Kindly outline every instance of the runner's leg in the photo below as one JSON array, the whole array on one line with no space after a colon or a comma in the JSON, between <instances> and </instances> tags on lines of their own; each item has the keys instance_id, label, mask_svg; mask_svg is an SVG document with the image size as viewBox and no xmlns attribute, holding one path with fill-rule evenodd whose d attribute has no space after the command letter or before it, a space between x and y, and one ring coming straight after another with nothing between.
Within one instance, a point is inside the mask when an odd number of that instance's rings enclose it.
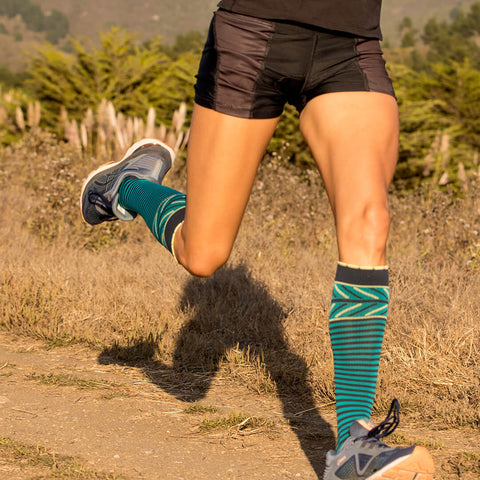
<instances>
[{"instance_id":1,"label":"runner's leg","mask_svg":"<svg viewBox=\"0 0 480 480\"><path fill-rule=\"evenodd\" d=\"M374 92L342 92L323 95L315 98L308 103L301 115L301 129L310 147L322 175L335 218L340 262L364 266L377 266L386 264L386 244L389 227L389 218L387 192L396 167L398 144L398 117L396 101L392 96Z\"/></svg>"},{"instance_id":2,"label":"runner's leg","mask_svg":"<svg viewBox=\"0 0 480 480\"><path fill-rule=\"evenodd\" d=\"M187 166L187 198L185 220L175 235L174 251L177 259L189 272L199 276L208 276L227 261L230 253L247 203L258 166L279 119L247 119L229 116L195 104L188 149Z\"/></svg>"},{"instance_id":3,"label":"runner's leg","mask_svg":"<svg viewBox=\"0 0 480 480\"><path fill-rule=\"evenodd\" d=\"M389 228L389 218L387 192L396 166L398 137L398 119L396 102L393 96L372 92L343 92L318 96L308 103L301 115L301 127L322 175L335 218L340 262L333 291L329 325L334 358L338 432L337 437L337 450L348 436L350 426L355 419L370 417L374 399L380 354L385 327L388 305L388 271L386 265L386 245Z\"/></svg>"}]
</instances>

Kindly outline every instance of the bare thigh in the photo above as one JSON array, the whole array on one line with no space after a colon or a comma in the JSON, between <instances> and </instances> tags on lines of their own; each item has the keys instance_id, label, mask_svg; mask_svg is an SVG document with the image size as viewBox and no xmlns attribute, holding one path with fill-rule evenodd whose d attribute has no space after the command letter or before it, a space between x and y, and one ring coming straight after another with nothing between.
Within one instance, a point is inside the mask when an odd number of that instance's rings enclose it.
<instances>
[{"instance_id":1,"label":"bare thigh","mask_svg":"<svg viewBox=\"0 0 480 480\"><path fill-rule=\"evenodd\" d=\"M180 231L175 237L175 251L178 261L188 270L195 275L204 276L210 275L228 259L241 222L259 164L279 119L246 119L227 115L195 104L192 122L187 157L187 199L185 219Z\"/></svg>"},{"instance_id":2,"label":"bare thigh","mask_svg":"<svg viewBox=\"0 0 480 480\"><path fill-rule=\"evenodd\" d=\"M315 98L308 103L301 115L301 130L311 149L324 181L335 218L340 261L362 266L386 265L386 247L389 225L388 200L388 188L392 180L397 160L398 144L398 114L396 101L392 96L374 92L343 92L323 95Z\"/></svg>"}]
</instances>

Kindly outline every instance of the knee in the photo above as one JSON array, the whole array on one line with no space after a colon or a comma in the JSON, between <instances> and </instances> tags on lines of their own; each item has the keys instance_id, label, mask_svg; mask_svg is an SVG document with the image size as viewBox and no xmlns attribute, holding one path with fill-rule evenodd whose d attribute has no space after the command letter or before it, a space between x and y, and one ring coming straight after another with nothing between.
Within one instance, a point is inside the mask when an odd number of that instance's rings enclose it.
<instances>
[{"instance_id":1,"label":"knee","mask_svg":"<svg viewBox=\"0 0 480 480\"><path fill-rule=\"evenodd\" d=\"M337 219L337 229L339 246L350 259L357 251L362 258L362 263L367 261L366 256L369 262L375 262L384 261L386 247L390 226L390 215L387 203L375 202L369 202L360 207L357 211L352 213L344 218Z\"/></svg>"},{"instance_id":2,"label":"knee","mask_svg":"<svg viewBox=\"0 0 480 480\"><path fill-rule=\"evenodd\" d=\"M230 254L230 250L217 247L200 248L196 247L195 249L185 249L180 256L179 261L190 274L199 277L208 277L210 276L227 262Z\"/></svg>"},{"instance_id":3,"label":"knee","mask_svg":"<svg viewBox=\"0 0 480 480\"><path fill-rule=\"evenodd\" d=\"M377 204L369 204L364 208L361 223L366 232L370 232L372 237L378 239L379 245L383 247L386 243L390 227L390 214L387 204L375 203Z\"/></svg>"}]
</instances>

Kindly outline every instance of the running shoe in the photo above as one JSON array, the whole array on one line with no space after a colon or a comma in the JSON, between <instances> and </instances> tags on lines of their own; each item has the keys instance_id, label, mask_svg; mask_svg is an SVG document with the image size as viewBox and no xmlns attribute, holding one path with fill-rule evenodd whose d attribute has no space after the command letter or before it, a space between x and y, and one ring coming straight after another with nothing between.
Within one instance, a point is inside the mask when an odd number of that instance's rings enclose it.
<instances>
[{"instance_id":1,"label":"running shoe","mask_svg":"<svg viewBox=\"0 0 480 480\"><path fill-rule=\"evenodd\" d=\"M385 420L376 426L365 420L355 421L350 428L350 435L338 452L333 451L327 452L324 480L433 480L434 472L434 465L433 460L426 448L415 446L406 448L390 447L383 443L380 439L392 433L399 424L399 407L398 400L393 400L390 410Z\"/></svg>"},{"instance_id":2,"label":"running shoe","mask_svg":"<svg viewBox=\"0 0 480 480\"><path fill-rule=\"evenodd\" d=\"M106 164L93 171L84 182L80 197L80 207L83 220L90 225L96 225L106 221L119 220L129 221L133 220L137 214L122 207L118 202L118 193L121 182L128 178L144 179L161 185L164 177L171 167L175 157L174 151L168 146L156 139L145 139L133 144L120 161Z\"/></svg>"}]
</instances>

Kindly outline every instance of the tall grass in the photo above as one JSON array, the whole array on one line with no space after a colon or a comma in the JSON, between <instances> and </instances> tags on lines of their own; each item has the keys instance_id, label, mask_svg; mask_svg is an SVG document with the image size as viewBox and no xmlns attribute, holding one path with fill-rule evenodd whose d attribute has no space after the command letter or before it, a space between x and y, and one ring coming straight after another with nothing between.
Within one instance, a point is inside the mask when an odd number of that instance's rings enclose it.
<instances>
[{"instance_id":1,"label":"tall grass","mask_svg":"<svg viewBox=\"0 0 480 480\"><path fill-rule=\"evenodd\" d=\"M184 125L186 120L187 106L182 102L173 115L171 128L167 128L163 123L157 123L155 110L152 106L148 112L146 119L139 117L128 117L116 111L112 102L103 99L94 111L90 107L80 122L70 118L67 110L63 107L60 113L57 127L52 129L62 138L85 154L102 158L117 155L125 150L133 143L143 138L157 138L169 144L176 152L184 147L188 139L188 131L185 132ZM21 93L11 90L3 93L0 85L0 123L9 125L10 129L22 134L27 131L39 130L41 119L41 107L39 101L29 101L25 98L20 98Z\"/></svg>"},{"instance_id":2,"label":"tall grass","mask_svg":"<svg viewBox=\"0 0 480 480\"><path fill-rule=\"evenodd\" d=\"M164 123L158 121L154 107L150 108L146 118L125 116L122 112L117 112L112 102L104 99L93 109L89 107L81 120L72 118L65 107L61 108L58 117L49 128L60 139L67 142L86 156L99 159L110 158L118 156L137 140L147 137L155 137L171 145L175 151L182 152L188 141L189 131L186 124L187 116L187 106L183 101L175 112L168 128ZM411 189L420 182L442 187L453 188L460 192L468 190L471 179L477 179L480 171L478 151L474 149L465 158L465 151L459 156L450 132L439 128L422 158L416 159L417 154L409 161L399 163L397 183ZM34 101L21 90L10 89L4 92L0 84L0 144L11 144L18 140L27 132L38 130L45 121L42 122L42 107L38 101ZM285 115L268 147L271 156L287 162L295 156L297 164L308 164L313 161L303 148L307 148L298 131L292 137L292 129L298 121L295 111L286 107ZM402 135L408 137L413 133L407 129ZM292 150L292 144L297 146Z\"/></svg>"},{"instance_id":3,"label":"tall grass","mask_svg":"<svg viewBox=\"0 0 480 480\"><path fill-rule=\"evenodd\" d=\"M151 236L140 218L129 224L112 223L91 229L80 222L78 195L82 179L100 161L89 150L58 142L50 136L35 130L0 154L0 243L0 328L57 343L84 342L98 349L101 362L130 362L141 367L152 380L176 394L195 401L204 395L215 375L246 385L259 394L310 396L317 404L330 405L334 397L327 317L336 262L335 230L327 199L316 172L287 168L273 158L266 158L261 167L230 262L210 279L196 279L184 272ZM478 185L471 183L462 200L433 190L406 195L392 191L391 202L393 220L389 250L392 289L391 312L384 346L376 405L383 410L396 396L409 414L433 427L480 425L480 327L478 308L480 293L480 201ZM178 168L166 179L169 185L184 189L183 168Z\"/></svg>"}]
</instances>

